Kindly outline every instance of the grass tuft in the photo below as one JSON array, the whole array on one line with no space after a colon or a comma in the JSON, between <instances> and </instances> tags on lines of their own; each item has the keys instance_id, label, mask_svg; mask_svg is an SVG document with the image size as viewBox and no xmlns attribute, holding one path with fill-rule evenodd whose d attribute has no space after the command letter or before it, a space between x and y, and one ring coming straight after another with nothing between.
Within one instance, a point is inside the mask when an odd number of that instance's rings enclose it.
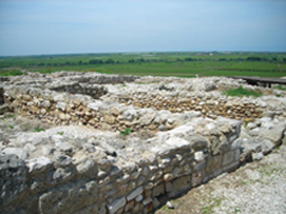
<instances>
[{"instance_id":1,"label":"grass tuft","mask_svg":"<svg viewBox=\"0 0 286 214\"><path fill-rule=\"evenodd\" d=\"M130 128L126 128L125 130L120 132L120 135L124 135L125 136L129 135L132 131Z\"/></svg>"},{"instance_id":2,"label":"grass tuft","mask_svg":"<svg viewBox=\"0 0 286 214\"><path fill-rule=\"evenodd\" d=\"M34 132L37 132L46 131L38 126L34 129Z\"/></svg>"},{"instance_id":3,"label":"grass tuft","mask_svg":"<svg viewBox=\"0 0 286 214\"><path fill-rule=\"evenodd\" d=\"M241 97L245 96L249 97L251 96L258 97L262 96L262 94L254 91L252 91L245 89L241 86L240 87L226 91L225 94L227 96L234 96Z\"/></svg>"}]
</instances>

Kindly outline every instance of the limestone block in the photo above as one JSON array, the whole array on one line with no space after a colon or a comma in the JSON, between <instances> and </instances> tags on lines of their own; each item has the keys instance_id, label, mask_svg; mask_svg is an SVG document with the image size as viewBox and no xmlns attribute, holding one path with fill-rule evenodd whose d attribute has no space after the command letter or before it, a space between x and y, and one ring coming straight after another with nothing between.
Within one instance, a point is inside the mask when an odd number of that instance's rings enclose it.
<instances>
[{"instance_id":1,"label":"limestone block","mask_svg":"<svg viewBox=\"0 0 286 214\"><path fill-rule=\"evenodd\" d=\"M223 160L222 165L225 166L229 165L230 164L234 161L235 161L235 151L230 151L226 153L223 155Z\"/></svg>"},{"instance_id":2,"label":"limestone block","mask_svg":"<svg viewBox=\"0 0 286 214\"><path fill-rule=\"evenodd\" d=\"M90 171L94 166L95 165L95 161L91 159L89 159L85 157L83 157L83 158L79 160L76 164L76 168L78 173L81 174L83 174Z\"/></svg>"},{"instance_id":3,"label":"limestone block","mask_svg":"<svg viewBox=\"0 0 286 214\"><path fill-rule=\"evenodd\" d=\"M272 127L267 128L269 129L264 129L259 132L259 137L262 138L267 139L271 141L277 146L281 143L283 135L283 134L285 130L286 129L285 124L279 124Z\"/></svg>"},{"instance_id":4,"label":"limestone block","mask_svg":"<svg viewBox=\"0 0 286 214\"><path fill-rule=\"evenodd\" d=\"M24 161L18 158L16 155L12 154L2 154L0 152L0 187L1 185L0 192L0 207L18 199L21 195L21 193L25 191L26 187L27 187L26 182L27 167L25 165Z\"/></svg>"},{"instance_id":5,"label":"limestone block","mask_svg":"<svg viewBox=\"0 0 286 214\"><path fill-rule=\"evenodd\" d=\"M79 210L80 210L89 205L94 204L97 199L97 188L96 183L94 180L85 182L81 181L68 183L59 187L52 189L47 192L42 194L39 198L39 208L41 213L46 214L50 214L63 213L70 214L74 213Z\"/></svg>"},{"instance_id":6,"label":"limestone block","mask_svg":"<svg viewBox=\"0 0 286 214\"><path fill-rule=\"evenodd\" d=\"M162 183L158 185L153 188L152 195L154 197L165 194L165 185L166 184Z\"/></svg>"},{"instance_id":7,"label":"limestone block","mask_svg":"<svg viewBox=\"0 0 286 214\"><path fill-rule=\"evenodd\" d=\"M170 182L167 182L166 185L166 192L168 193L169 197L173 197L178 195L186 191L187 190L191 189L192 185L191 176L184 176L179 178L178 178Z\"/></svg>"},{"instance_id":8,"label":"limestone block","mask_svg":"<svg viewBox=\"0 0 286 214\"><path fill-rule=\"evenodd\" d=\"M127 196L127 201L131 201L132 200L138 196L143 193L143 187L139 187L137 188Z\"/></svg>"},{"instance_id":9,"label":"limestone block","mask_svg":"<svg viewBox=\"0 0 286 214\"><path fill-rule=\"evenodd\" d=\"M117 210L118 210L123 207L125 206L126 202L126 201L125 197L122 197L112 202L111 204L107 205L109 213L109 214L113 214L117 212Z\"/></svg>"},{"instance_id":10,"label":"limestone block","mask_svg":"<svg viewBox=\"0 0 286 214\"><path fill-rule=\"evenodd\" d=\"M6 148L3 151L2 149L2 153L7 154L13 154L17 155L20 159L27 159L29 157L29 153L23 149L19 148L8 148L10 147Z\"/></svg>"},{"instance_id":11,"label":"limestone block","mask_svg":"<svg viewBox=\"0 0 286 214\"><path fill-rule=\"evenodd\" d=\"M223 156L221 155L216 155L218 156L213 156L209 158L208 157L207 164L207 169L206 169L208 173L209 173L213 172L217 170L221 167Z\"/></svg>"},{"instance_id":12,"label":"limestone block","mask_svg":"<svg viewBox=\"0 0 286 214\"><path fill-rule=\"evenodd\" d=\"M192 136L184 138L188 141L189 141L191 148L195 151L203 150L208 147L209 142L203 137L199 135L194 135Z\"/></svg>"}]
</instances>

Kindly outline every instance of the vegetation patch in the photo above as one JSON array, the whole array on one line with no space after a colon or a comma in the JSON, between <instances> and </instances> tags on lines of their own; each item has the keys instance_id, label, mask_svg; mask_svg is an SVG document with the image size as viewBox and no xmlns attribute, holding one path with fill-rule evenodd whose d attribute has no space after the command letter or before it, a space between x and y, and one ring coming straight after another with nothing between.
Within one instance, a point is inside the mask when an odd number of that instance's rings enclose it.
<instances>
[{"instance_id":1,"label":"vegetation patch","mask_svg":"<svg viewBox=\"0 0 286 214\"><path fill-rule=\"evenodd\" d=\"M245 89L242 86L238 87L239 88L229 90L224 93L227 96L234 96L241 97L245 96L249 97L251 96L258 97L262 96L262 93L260 93L253 91Z\"/></svg>"},{"instance_id":2,"label":"vegetation patch","mask_svg":"<svg viewBox=\"0 0 286 214\"><path fill-rule=\"evenodd\" d=\"M64 134L63 130L62 132L57 132L57 134L62 135Z\"/></svg>"},{"instance_id":3,"label":"vegetation patch","mask_svg":"<svg viewBox=\"0 0 286 214\"><path fill-rule=\"evenodd\" d=\"M128 135L133 131L129 128L124 128L126 129L122 131L121 130L120 135L127 136Z\"/></svg>"},{"instance_id":4,"label":"vegetation patch","mask_svg":"<svg viewBox=\"0 0 286 214\"><path fill-rule=\"evenodd\" d=\"M2 71L0 72L0 76L17 76L25 74L19 70L9 70L7 71Z\"/></svg>"},{"instance_id":5,"label":"vegetation patch","mask_svg":"<svg viewBox=\"0 0 286 214\"><path fill-rule=\"evenodd\" d=\"M286 86L280 85L279 85L272 88L277 89L285 91L286 90Z\"/></svg>"},{"instance_id":6,"label":"vegetation patch","mask_svg":"<svg viewBox=\"0 0 286 214\"><path fill-rule=\"evenodd\" d=\"M208 206L204 206L202 209L202 213L205 214L209 214L214 213L214 209L215 207L219 207L221 204L221 202L225 199L223 198L211 198L213 199L209 199L208 204Z\"/></svg>"},{"instance_id":7,"label":"vegetation patch","mask_svg":"<svg viewBox=\"0 0 286 214\"><path fill-rule=\"evenodd\" d=\"M38 126L34 129L34 132L37 132L46 131Z\"/></svg>"}]
</instances>

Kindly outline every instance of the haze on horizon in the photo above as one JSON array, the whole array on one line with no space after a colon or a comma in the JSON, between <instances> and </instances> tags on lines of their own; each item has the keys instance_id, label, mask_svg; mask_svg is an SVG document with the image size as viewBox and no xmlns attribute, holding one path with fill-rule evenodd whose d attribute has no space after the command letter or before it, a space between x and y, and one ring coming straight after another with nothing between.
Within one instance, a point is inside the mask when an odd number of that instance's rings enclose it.
<instances>
[{"instance_id":1,"label":"haze on horizon","mask_svg":"<svg viewBox=\"0 0 286 214\"><path fill-rule=\"evenodd\" d=\"M205 0L199 1L189 0L169 0L165 1L161 0L124 0L120 1L110 0L81 1L77 0L68 1L44 0L13 1L5 0L0 0L0 56L35 55L62 54L94 53L131 52L197 51L255 51L286 52L286 0Z\"/></svg>"}]
</instances>

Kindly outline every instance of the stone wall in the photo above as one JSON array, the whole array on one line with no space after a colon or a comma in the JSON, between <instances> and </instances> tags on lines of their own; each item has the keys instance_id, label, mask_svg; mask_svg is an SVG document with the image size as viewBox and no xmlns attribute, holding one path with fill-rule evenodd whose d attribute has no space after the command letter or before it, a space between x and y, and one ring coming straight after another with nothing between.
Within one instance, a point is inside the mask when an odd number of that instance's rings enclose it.
<instances>
[{"instance_id":1,"label":"stone wall","mask_svg":"<svg viewBox=\"0 0 286 214\"><path fill-rule=\"evenodd\" d=\"M163 131L172 129L182 124L194 116L200 115L200 113L191 111L182 113L174 114L168 111L157 111L154 109L144 109L123 104L119 104L115 102L106 102L92 99L90 96L77 95L73 95L66 93L58 93L48 90L30 89L20 86L16 86L5 92L5 102L14 108L16 113L33 118L38 118L45 122L52 123L58 125L88 125L98 129L120 131L129 128L134 131L142 129L157 130Z\"/></svg>"},{"instance_id":2,"label":"stone wall","mask_svg":"<svg viewBox=\"0 0 286 214\"><path fill-rule=\"evenodd\" d=\"M222 118L216 121L212 121L196 118L192 123L164 134L144 145L146 150L140 154L132 152L124 158L119 156L115 157L107 154L94 145L98 145L93 137L88 139L88 145L85 141L77 142L70 136L65 137L55 134L45 138L49 133L40 133L41 139L37 144L29 143L43 148L45 154L31 159L25 157L24 151L20 152L21 148L7 148L3 150L0 157L1 192L0 213L41 213L45 214L62 213L98 213L102 214L127 213L149 213L164 203L166 198L173 198L197 186L222 173L236 169L239 164L240 146L242 142L238 139L240 132L240 122ZM197 126L199 120L201 124L213 124L206 126ZM202 129L192 133L192 126L196 129ZM51 150L47 151L49 144ZM15 152L18 156L11 154Z\"/></svg>"},{"instance_id":3,"label":"stone wall","mask_svg":"<svg viewBox=\"0 0 286 214\"><path fill-rule=\"evenodd\" d=\"M224 96L218 96L213 93L190 93L186 94L182 93L165 93L164 95L148 93L141 93L139 94L134 93L131 97L122 97L118 96L110 98L113 100L128 105L133 105L142 108L149 108L153 107L159 110L168 110L173 113L179 112L192 111L190 110L200 111L203 115L208 117L215 118L218 116L222 116L235 119L242 120L249 122L253 121L256 118L260 118L263 116L263 112L267 110L267 106L266 103L256 103L255 100L248 99L242 100L238 98L228 98ZM281 112L277 114L283 114L282 110Z\"/></svg>"}]
</instances>

